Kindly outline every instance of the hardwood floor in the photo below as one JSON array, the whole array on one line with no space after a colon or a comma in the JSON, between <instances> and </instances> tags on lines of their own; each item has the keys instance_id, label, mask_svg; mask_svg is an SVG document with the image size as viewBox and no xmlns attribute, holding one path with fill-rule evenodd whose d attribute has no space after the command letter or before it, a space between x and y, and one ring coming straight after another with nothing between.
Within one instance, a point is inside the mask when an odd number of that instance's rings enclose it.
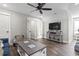
<instances>
[{"instance_id":1,"label":"hardwood floor","mask_svg":"<svg viewBox=\"0 0 79 59\"><path fill-rule=\"evenodd\" d=\"M11 56L19 56L18 51L17 53L16 47L12 46L10 46L10 52L11 50L10 55Z\"/></svg>"},{"instance_id":2,"label":"hardwood floor","mask_svg":"<svg viewBox=\"0 0 79 59\"><path fill-rule=\"evenodd\" d=\"M52 41L46 40L40 40L40 42L41 42L47 46L48 52L48 56L73 56L77 55L75 51L74 50L75 41L71 42L73 43L68 44L60 43Z\"/></svg>"},{"instance_id":3,"label":"hardwood floor","mask_svg":"<svg viewBox=\"0 0 79 59\"><path fill-rule=\"evenodd\" d=\"M75 56L79 55L79 53L77 51L76 53L74 49L75 41L73 41L69 44L60 43L48 40L44 39L39 39L38 41L46 45L47 47L47 55L50 56ZM11 56L19 56L19 54L17 52L15 47L11 46Z\"/></svg>"}]
</instances>

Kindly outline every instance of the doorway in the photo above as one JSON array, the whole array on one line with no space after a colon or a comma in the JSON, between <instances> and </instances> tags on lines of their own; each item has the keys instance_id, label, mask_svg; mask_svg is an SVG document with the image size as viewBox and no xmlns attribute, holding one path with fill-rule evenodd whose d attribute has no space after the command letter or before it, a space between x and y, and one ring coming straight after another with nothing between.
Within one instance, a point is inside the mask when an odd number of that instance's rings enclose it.
<instances>
[{"instance_id":1,"label":"doorway","mask_svg":"<svg viewBox=\"0 0 79 59\"><path fill-rule=\"evenodd\" d=\"M78 39L79 33L79 18L75 18L74 21L74 39Z\"/></svg>"},{"instance_id":2,"label":"doorway","mask_svg":"<svg viewBox=\"0 0 79 59\"><path fill-rule=\"evenodd\" d=\"M34 39L38 39L43 38L43 24L42 20L37 18L33 18L29 17L28 20L27 27L29 34L28 33L29 38Z\"/></svg>"}]
</instances>

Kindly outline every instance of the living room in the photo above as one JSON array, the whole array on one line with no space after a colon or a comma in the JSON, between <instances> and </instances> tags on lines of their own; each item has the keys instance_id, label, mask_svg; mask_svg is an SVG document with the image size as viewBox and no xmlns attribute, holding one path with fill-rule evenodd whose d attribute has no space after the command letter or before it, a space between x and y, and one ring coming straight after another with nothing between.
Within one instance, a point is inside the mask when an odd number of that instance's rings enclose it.
<instances>
[{"instance_id":1,"label":"living room","mask_svg":"<svg viewBox=\"0 0 79 59\"><path fill-rule=\"evenodd\" d=\"M23 45L17 42L19 42L20 41L20 37L21 37L21 41L26 41L24 42L27 43L31 41L38 42L39 42L39 46L37 43L38 48L35 50L41 49L39 48L44 48L44 46L40 45L40 43L45 45L44 53L46 53L42 55L45 56L71 56L69 55L73 56L78 55L74 49L75 45L76 45L76 41L74 35L75 37L74 32L74 19L78 19L79 15L78 17L79 12L78 14L79 7L78 9L78 4L72 3L0 3L0 30L1 28L0 33L1 33L0 36L1 40L6 39L4 38L8 38L9 47L10 46L12 47L8 49L12 50L10 52L12 57L13 56L20 56L20 55L26 56L28 55L31 56L32 56L32 52L27 52L27 55L25 53L25 55L24 54L24 53L21 55L19 52L18 54L18 49L16 48L17 44L15 43L18 43L18 45ZM6 54L2 52L2 54L0 54L0 55L4 55L4 56L9 53L7 51ZM38 53L33 55L37 56L36 55L40 56L40 53ZM30 45L31 48L35 47L35 45ZM19 40L15 39L18 37L19 37ZM27 50L26 51L24 46L23 48L26 52ZM3 49L0 51L4 51ZM44 8L46 9L41 9ZM57 29L56 27L57 24ZM70 53L68 52L71 51ZM34 49L33 51L35 51ZM54 24L56 25L53 25ZM24 37L24 40L23 39ZM79 47L78 48L79 50Z\"/></svg>"}]
</instances>

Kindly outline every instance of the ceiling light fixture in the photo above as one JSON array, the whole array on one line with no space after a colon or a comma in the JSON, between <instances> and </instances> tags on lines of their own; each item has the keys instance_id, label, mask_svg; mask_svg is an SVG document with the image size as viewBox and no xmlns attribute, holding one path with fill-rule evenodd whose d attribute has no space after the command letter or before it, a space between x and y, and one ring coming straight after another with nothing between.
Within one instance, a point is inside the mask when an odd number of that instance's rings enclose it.
<instances>
[{"instance_id":1,"label":"ceiling light fixture","mask_svg":"<svg viewBox=\"0 0 79 59\"><path fill-rule=\"evenodd\" d=\"M6 4L1 4L5 7L8 7L8 5Z\"/></svg>"}]
</instances>

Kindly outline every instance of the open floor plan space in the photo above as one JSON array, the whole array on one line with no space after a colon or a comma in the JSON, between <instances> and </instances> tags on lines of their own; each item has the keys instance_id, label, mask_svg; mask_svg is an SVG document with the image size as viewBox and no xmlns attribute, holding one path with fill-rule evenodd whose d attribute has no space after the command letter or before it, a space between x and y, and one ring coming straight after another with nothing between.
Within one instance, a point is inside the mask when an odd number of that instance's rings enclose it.
<instances>
[{"instance_id":1,"label":"open floor plan space","mask_svg":"<svg viewBox=\"0 0 79 59\"><path fill-rule=\"evenodd\" d=\"M79 56L79 4L73 3L0 3L0 56Z\"/></svg>"}]
</instances>

